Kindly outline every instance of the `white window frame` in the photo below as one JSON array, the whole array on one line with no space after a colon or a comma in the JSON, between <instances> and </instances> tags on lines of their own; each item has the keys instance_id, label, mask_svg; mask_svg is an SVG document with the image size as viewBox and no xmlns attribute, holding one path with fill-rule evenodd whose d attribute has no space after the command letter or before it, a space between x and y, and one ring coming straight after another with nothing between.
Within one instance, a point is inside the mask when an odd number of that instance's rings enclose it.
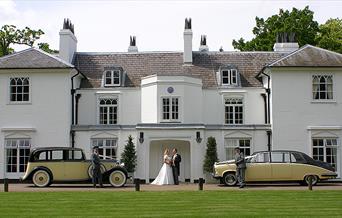
<instances>
[{"instance_id":1,"label":"white window frame","mask_svg":"<svg viewBox=\"0 0 342 218\"><path fill-rule=\"evenodd\" d=\"M234 159L234 149L238 147L239 147L242 152L243 152L245 156L251 155L252 153L252 138L237 138L233 137L235 138L225 138L224 143L225 153L226 157L225 155L226 160L233 159ZM244 146L240 146L240 140L249 141L249 147ZM230 149L232 151L233 155L230 159L230 157L228 157L228 150ZM245 154L247 153L246 150L249 149L249 154ZM231 143L228 142L230 141Z\"/></svg>"},{"instance_id":2,"label":"white window frame","mask_svg":"<svg viewBox=\"0 0 342 218\"><path fill-rule=\"evenodd\" d=\"M181 98L178 96L161 96L160 110L161 114L161 121L164 122L179 122L180 120L180 114L181 116L180 110L181 106L180 101ZM178 109L177 114L178 112L178 118L176 119L172 119L173 112L172 107L173 109L173 103L172 99L177 99L178 101ZM168 115L169 113L169 119L164 119L164 109L163 100L165 99L169 99L169 110Z\"/></svg>"},{"instance_id":3,"label":"white window frame","mask_svg":"<svg viewBox=\"0 0 342 218\"><path fill-rule=\"evenodd\" d=\"M325 102L334 101L335 97L334 88L334 75L332 74L312 74L311 78L311 82L312 100L315 102ZM326 88L322 93L325 93L326 98L320 98L320 79L321 77L325 77L326 82L324 84ZM328 77L330 77L332 81L333 82L329 83L327 81ZM314 81L315 77L318 77L318 82L315 83ZM328 85L331 85L331 91L328 91ZM329 93L331 93L332 97L331 98L327 98L329 97ZM318 98L315 98L315 94L316 96L318 91ZM315 85L317 88L317 90L315 90Z\"/></svg>"},{"instance_id":4,"label":"white window frame","mask_svg":"<svg viewBox=\"0 0 342 218\"><path fill-rule=\"evenodd\" d=\"M102 153L100 156L100 159L112 159L117 160L118 156L118 138L92 138L91 141L91 154L92 152L92 148L95 146L99 146L99 151L100 155ZM112 152L111 148L112 149L116 150L114 151L115 155L110 157L111 156L106 156L107 150L109 150L111 154ZM112 141L115 143L108 143L110 144L108 147L107 142L108 141ZM98 143L100 142L98 141L102 141L102 145Z\"/></svg>"},{"instance_id":5,"label":"white window frame","mask_svg":"<svg viewBox=\"0 0 342 218\"><path fill-rule=\"evenodd\" d=\"M105 87L110 87L121 86L121 71L119 70L108 70L104 71L104 76L103 74L104 82L105 83L103 83ZM116 78L118 78L119 82L118 83L114 83L115 79ZM117 77L114 77L114 73L117 72L119 76ZM112 83L107 83L107 78L110 78L111 82ZM109 77L107 77L107 72L110 72L111 74L111 76Z\"/></svg>"},{"instance_id":6,"label":"white window frame","mask_svg":"<svg viewBox=\"0 0 342 218\"><path fill-rule=\"evenodd\" d=\"M244 112L245 109L244 108L245 103L244 102L244 98L242 97L225 97L224 100L224 124L231 125L239 125L244 124L245 115ZM227 123L228 119L226 119L227 116L226 107L233 107L233 122L231 123ZM242 116L241 123L237 123L236 115L236 107L242 107L242 113L241 111ZM233 104L231 103L226 103L227 99L228 101L230 99L234 99L232 100L238 101L238 100L242 102L242 103Z\"/></svg>"},{"instance_id":7,"label":"white window frame","mask_svg":"<svg viewBox=\"0 0 342 218\"><path fill-rule=\"evenodd\" d=\"M17 76L12 76L8 78L8 104L31 104L31 94L32 90L31 83L31 78L29 76L25 75L19 75ZM28 90L28 101L12 101L11 98L12 93L11 90L12 86L11 83L12 79L28 79Z\"/></svg>"},{"instance_id":8,"label":"white window frame","mask_svg":"<svg viewBox=\"0 0 342 218\"><path fill-rule=\"evenodd\" d=\"M321 161L327 162L327 148L334 148L336 149L335 166L335 170L337 173L339 166L339 153L338 155L339 149L339 138L337 137L313 137L311 141L312 141L312 157L316 160L321 160L314 157L314 148L318 148L317 149L321 148L323 149L323 153L321 155L319 152L318 156L323 156L323 160ZM314 146L314 140L323 140L323 145L321 146ZM333 145L328 145L327 140L335 140L337 144ZM317 155L317 154L315 155L316 157ZM328 163L332 164L329 162L328 162Z\"/></svg>"},{"instance_id":9,"label":"white window frame","mask_svg":"<svg viewBox=\"0 0 342 218\"><path fill-rule=\"evenodd\" d=\"M5 148L4 146L5 152L5 159L4 163L5 167L4 171L8 174L21 173L25 173L29 157L29 153L28 155L23 154L25 155L21 156L20 154L20 150L23 149L29 149L30 152L31 146L31 139L29 138L5 138L5 144L4 142ZM16 172L8 172L8 150L11 149L16 149L17 154L16 155L16 163L10 165L16 165ZM25 145L25 146L20 145L20 141L21 142L24 141L28 142L28 146ZM20 162L20 158L23 158L27 160L22 165ZM22 171L20 170L20 166L23 165L24 165L24 170ZM13 144L9 145L9 141L15 142L15 144ZM13 156L14 155L10 156L13 157Z\"/></svg>"},{"instance_id":10,"label":"white window frame","mask_svg":"<svg viewBox=\"0 0 342 218\"><path fill-rule=\"evenodd\" d=\"M238 73L236 69L222 69L221 72L221 81L222 85L232 85L237 86L238 84ZM223 76L223 72L228 72L228 75L227 76ZM224 83L224 78L228 80L228 83ZM235 78L235 82L233 82L233 78Z\"/></svg>"},{"instance_id":11,"label":"white window frame","mask_svg":"<svg viewBox=\"0 0 342 218\"><path fill-rule=\"evenodd\" d=\"M100 125L117 125L119 122L119 98L117 97L113 97L113 96L111 97L99 97L98 100L97 108L98 108L97 118L99 126ZM110 114L110 107L116 107L116 123L110 123L110 118L109 120ZM107 109L107 119L106 123L101 123L101 107L106 107ZM117 103L115 104L111 104L103 106L101 106L101 101L103 100L116 100Z\"/></svg>"}]
</instances>

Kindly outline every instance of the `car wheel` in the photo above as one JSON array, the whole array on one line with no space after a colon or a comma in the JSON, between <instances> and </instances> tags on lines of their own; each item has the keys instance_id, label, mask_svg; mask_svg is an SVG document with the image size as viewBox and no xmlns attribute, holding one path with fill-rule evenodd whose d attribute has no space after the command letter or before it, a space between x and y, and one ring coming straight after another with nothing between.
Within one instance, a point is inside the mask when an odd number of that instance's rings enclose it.
<instances>
[{"instance_id":1,"label":"car wheel","mask_svg":"<svg viewBox=\"0 0 342 218\"><path fill-rule=\"evenodd\" d=\"M51 181L51 177L49 173L45 170L37 170L33 175L32 180L35 186L40 187L46 187L50 185Z\"/></svg>"},{"instance_id":2,"label":"car wheel","mask_svg":"<svg viewBox=\"0 0 342 218\"><path fill-rule=\"evenodd\" d=\"M223 180L224 184L228 186L232 186L236 185L237 181L236 175L232 173L226 173L223 178Z\"/></svg>"},{"instance_id":3,"label":"car wheel","mask_svg":"<svg viewBox=\"0 0 342 218\"><path fill-rule=\"evenodd\" d=\"M306 185L309 185L310 178L312 182L312 185L316 185L318 182L318 177L314 175L307 175L309 176L305 176L304 181Z\"/></svg>"},{"instance_id":4,"label":"car wheel","mask_svg":"<svg viewBox=\"0 0 342 218\"><path fill-rule=\"evenodd\" d=\"M93 177L93 167L91 164L88 168L88 175L91 180ZM101 164L101 173L103 174L106 170L104 166L104 165Z\"/></svg>"},{"instance_id":5,"label":"car wheel","mask_svg":"<svg viewBox=\"0 0 342 218\"><path fill-rule=\"evenodd\" d=\"M114 170L114 171L110 173L109 177L109 181L112 186L115 187L120 187L124 186L124 185L126 182L127 178L124 172L120 170Z\"/></svg>"}]
</instances>

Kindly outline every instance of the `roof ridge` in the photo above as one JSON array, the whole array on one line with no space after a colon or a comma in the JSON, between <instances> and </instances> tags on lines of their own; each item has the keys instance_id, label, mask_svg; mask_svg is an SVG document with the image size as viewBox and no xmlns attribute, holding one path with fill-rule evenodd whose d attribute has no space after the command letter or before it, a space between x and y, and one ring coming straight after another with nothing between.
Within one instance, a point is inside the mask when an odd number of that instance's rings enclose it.
<instances>
[{"instance_id":1,"label":"roof ridge","mask_svg":"<svg viewBox=\"0 0 342 218\"><path fill-rule=\"evenodd\" d=\"M303 46L296 50L295 50L292 52L277 60L267 65L268 66L272 66L281 61L301 51L310 46L312 45L307 44Z\"/></svg>"}]
</instances>

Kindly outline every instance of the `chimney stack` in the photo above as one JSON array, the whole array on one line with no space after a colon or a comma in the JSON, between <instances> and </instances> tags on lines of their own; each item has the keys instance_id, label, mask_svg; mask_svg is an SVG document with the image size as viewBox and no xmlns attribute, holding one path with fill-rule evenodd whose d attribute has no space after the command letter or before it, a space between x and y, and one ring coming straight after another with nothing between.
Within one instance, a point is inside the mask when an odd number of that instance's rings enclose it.
<instances>
[{"instance_id":1,"label":"chimney stack","mask_svg":"<svg viewBox=\"0 0 342 218\"><path fill-rule=\"evenodd\" d=\"M74 53L76 52L77 48L77 40L74 34L74 26L69 19L64 19L63 25L63 29L59 32L60 37L59 48L59 58L69 63L71 63L73 59Z\"/></svg>"},{"instance_id":2,"label":"chimney stack","mask_svg":"<svg viewBox=\"0 0 342 218\"><path fill-rule=\"evenodd\" d=\"M209 51L209 47L207 45L207 36L205 35L201 35L201 38L199 50L201 52L207 52Z\"/></svg>"},{"instance_id":3,"label":"chimney stack","mask_svg":"<svg viewBox=\"0 0 342 218\"><path fill-rule=\"evenodd\" d=\"M274 45L273 50L276 52L292 52L298 49L299 47L299 46L297 42L295 33L291 32L292 33L282 32L281 33L277 33L276 42Z\"/></svg>"},{"instance_id":4,"label":"chimney stack","mask_svg":"<svg viewBox=\"0 0 342 218\"><path fill-rule=\"evenodd\" d=\"M186 18L185 21L184 38L184 45L183 60L184 64L192 64L192 40L193 36L191 24L191 18Z\"/></svg>"},{"instance_id":5,"label":"chimney stack","mask_svg":"<svg viewBox=\"0 0 342 218\"><path fill-rule=\"evenodd\" d=\"M130 36L130 44L128 48L128 52L138 52L138 49L136 45L136 36Z\"/></svg>"}]
</instances>

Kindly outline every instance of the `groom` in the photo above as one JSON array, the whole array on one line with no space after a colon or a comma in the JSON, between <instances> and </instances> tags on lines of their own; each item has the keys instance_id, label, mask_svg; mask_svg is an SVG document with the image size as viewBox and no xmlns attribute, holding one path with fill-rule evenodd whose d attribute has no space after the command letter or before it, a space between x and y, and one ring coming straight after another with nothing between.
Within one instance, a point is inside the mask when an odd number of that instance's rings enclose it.
<instances>
[{"instance_id":1,"label":"groom","mask_svg":"<svg viewBox=\"0 0 342 218\"><path fill-rule=\"evenodd\" d=\"M175 148L173 148L172 153L173 154L172 159L172 168L173 174L175 185L179 185L179 180L178 178L180 173L180 169L181 155L180 156L177 152L177 149Z\"/></svg>"}]
</instances>

